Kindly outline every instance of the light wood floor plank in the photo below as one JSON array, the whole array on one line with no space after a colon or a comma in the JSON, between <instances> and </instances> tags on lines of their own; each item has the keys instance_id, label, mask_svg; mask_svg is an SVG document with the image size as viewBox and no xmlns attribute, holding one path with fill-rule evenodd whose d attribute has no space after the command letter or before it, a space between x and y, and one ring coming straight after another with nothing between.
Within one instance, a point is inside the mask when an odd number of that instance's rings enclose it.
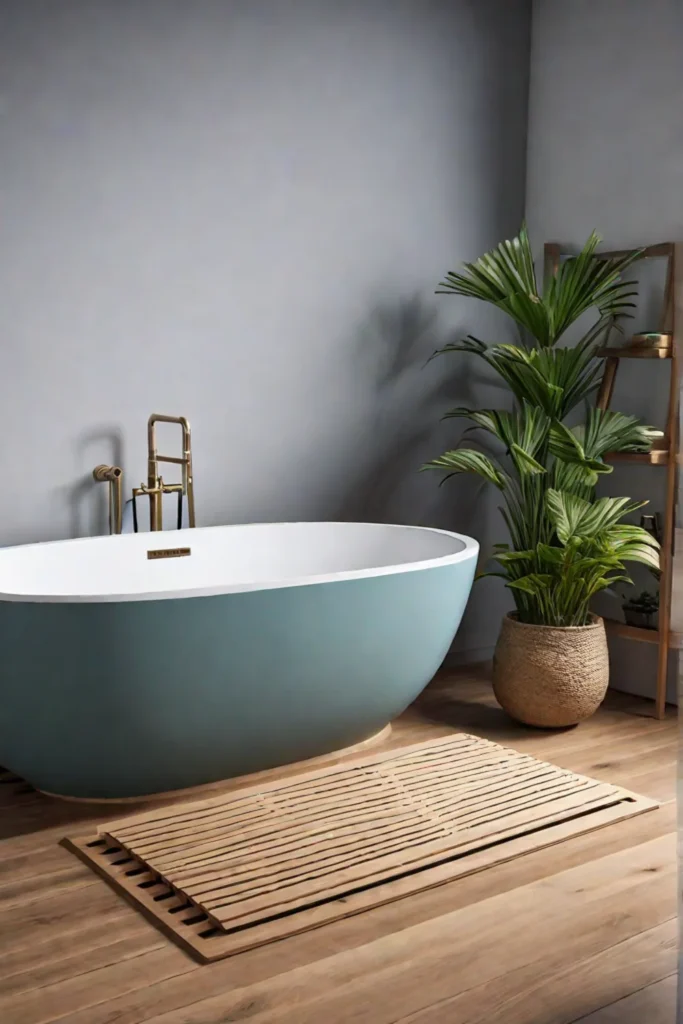
<instances>
[{"instance_id":1,"label":"light wood floor plank","mask_svg":"<svg viewBox=\"0 0 683 1024\"><path fill-rule=\"evenodd\" d=\"M261 1024L397 1024L569 1024L568 1007L576 1018L671 972L671 919L675 913L674 851L675 809L676 717L671 711L662 723L649 717L650 703L615 693L595 717L575 730L548 734L513 724L495 704L485 671L442 673L419 703L397 722L385 750L467 730L534 756L665 801L661 809L328 927L209 966L198 967L109 889L56 844L64 834L84 834L94 824L129 813L61 803L29 794L0 800L0 880L0 1020L9 1024L153 1024L215 1024L229 1020ZM613 1008L647 1007L662 989L652 985ZM654 1010L652 1019L644 1012L637 1024L674 1024ZM593 1015L585 1024L622 1024L622 1017ZM300 765L267 774L274 780L300 773ZM573 997L570 964L580 964ZM627 953L636 965L631 972L624 966ZM235 790L252 783L246 779L233 782Z\"/></svg>"},{"instance_id":2,"label":"light wood floor plank","mask_svg":"<svg viewBox=\"0 0 683 1024\"><path fill-rule=\"evenodd\" d=\"M216 1024L248 1017L250 1024L318 1024L321 1020L329 1024L392 1024L396 1019L477 986L486 986L499 977L540 961L556 970L662 924L670 918L676 877L674 836L667 836L555 875L374 940L370 913L365 920L367 943L296 967L289 960L290 940L270 949L269 979L262 979L255 958L239 957L200 969L189 978L176 978L124 996L105 1007L95 1007L64 1017L62 1024L104 1024L110 1012L118 1024Z\"/></svg>"},{"instance_id":3,"label":"light wood floor plank","mask_svg":"<svg viewBox=\"0 0 683 1024\"><path fill-rule=\"evenodd\" d=\"M667 977L634 993L629 996L579 1019L571 1024L676 1024L677 975L673 973Z\"/></svg>"},{"instance_id":4,"label":"light wood floor plank","mask_svg":"<svg viewBox=\"0 0 683 1024\"><path fill-rule=\"evenodd\" d=\"M672 920L631 937L582 960L557 963L555 957L547 957L495 979L492 983L472 989L417 1012L396 1019L392 1024L484 1024L573 1024L579 1014L584 1014L640 984L646 985L668 974L676 962L677 920ZM640 1018L637 1024L651 1024L649 1018Z\"/></svg>"},{"instance_id":5,"label":"light wood floor plank","mask_svg":"<svg viewBox=\"0 0 683 1024\"><path fill-rule=\"evenodd\" d=\"M32 903L64 893L69 893L93 885L96 881L85 865L76 866L70 864L58 870L29 876L8 884L0 886L0 914L5 914L22 905Z\"/></svg>"},{"instance_id":6,"label":"light wood floor plank","mask_svg":"<svg viewBox=\"0 0 683 1024\"><path fill-rule=\"evenodd\" d=\"M55 949L53 943L46 943L47 949L22 950L7 957L6 971L0 983L0 1004L23 992L34 992L115 964L138 957L149 952L166 947L167 943L157 930L152 928L127 930L117 929L117 939L112 942L103 941L106 937L102 934L97 945L92 945L93 938L87 937L84 942L60 944ZM45 1000L44 994L34 1000L36 1005ZM14 967L13 973L8 973Z\"/></svg>"}]
</instances>

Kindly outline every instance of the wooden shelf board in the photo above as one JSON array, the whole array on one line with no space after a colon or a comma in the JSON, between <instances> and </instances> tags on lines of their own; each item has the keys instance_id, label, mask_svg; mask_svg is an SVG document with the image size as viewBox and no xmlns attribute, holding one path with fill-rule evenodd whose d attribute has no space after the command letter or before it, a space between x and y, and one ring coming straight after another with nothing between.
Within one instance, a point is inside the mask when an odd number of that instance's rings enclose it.
<instances>
[{"instance_id":1,"label":"wooden shelf board","mask_svg":"<svg viewBox=\"0 0 683 1024\"><path fill-rule=\"evenodd\" d=\"M596 354L599 358L612 358L659 359L672 359L672 351L671 347L654 347L639 345L626 345L624 346L607 346L599 350Z\"/></svg>"},{"instance_id":2,"label":"wooden shelf board","mask_svg":"<svg viewBox=\"0 0 683 1024\"><path fill-rule=\"evenodd\" d=\"M669 257L673 255L675 242L664 242L642 247L636 246L626 249L599 251L594 254L594 259L609 259L624 258L640 248L643 249L637 259L647 259ZM553 250L557 258L568 257L574 257L578 254L574 251L564 250L560 243L546 243L546 249Z\"/></svg>"},{"instance_id":3,"label":"wooden shelf board","mask_svg":"<svg viewBox=\"0 0 683 1024\"><path fill-rule=\"evenodd\" d=\"M655 449L650 452L645 453L623 452L607 452L604 457L606 462L625 462L638 463L647 465L664 466L668 464L669 458L669 453L668 449Z\"/></svg>"},{"instance_id":4,"label":"wooden shelf board","mask_svg":"<svg viewBox=\"0 0 683 1024\"><path fill-rule=\"evenodd\" d=\"M659 258L673 255L674 242L664 242L644 247L638 259ZM601 259L622 258L627 256L639 248L637 245L630 249L626 249L596 252L595 257Z\"/></svg>"},{"instance_id":5,"label":"wooden shelf board","mask_svg":"<svg viewBox=\"0 0 683 1024\"><path fill-rule=\"evenodd\" d=\"M605 618L605 625L609 632L622 638L655 644L659 644L659 630L633 626L617 620ZM683 637L678 633L671 631L669 635L669 647L672 649L680 649L682 644Z\"/></svg>"}]
</instances>

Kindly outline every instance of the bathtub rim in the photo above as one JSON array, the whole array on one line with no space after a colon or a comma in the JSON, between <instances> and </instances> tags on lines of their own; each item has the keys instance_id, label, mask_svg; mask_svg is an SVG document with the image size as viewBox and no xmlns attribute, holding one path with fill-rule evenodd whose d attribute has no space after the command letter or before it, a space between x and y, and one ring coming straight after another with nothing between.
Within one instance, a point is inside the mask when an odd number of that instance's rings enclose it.
<instances>
[{"instance_id":1,"label":"bathtub rim","mask_svg":"<svg viewBox=\"0 0 683 1024\"><path fill-rule=\"evenodd\" d=\"M213 585L129 593L121 592L78 594L45 593L29 594L0 591L0 603L81 604L129 603L141 601L157 601L219 596L365 579L441 568L476 559L479 552L479 543L475 539L463 534L438 528L406 524L394 524L314 520L291 521L218 525L194 528L188 538L188 529L162 532L167 547L182 546L173 538L183 538L183 546L187 546L192 534L222 530L241 529L252 526L288 526L293 525L366 526L387 529L412 530L436 534L454 539L463 545L457 552L432 558L383 566L261 581L243 581ZM0 572L2 568L3 551L41 548L45 546L86 545L95 541L106 541L110 543L126 543L131 534L122 535L75 538L8 546L0 549Z\"/></svg>"}]
</instances>

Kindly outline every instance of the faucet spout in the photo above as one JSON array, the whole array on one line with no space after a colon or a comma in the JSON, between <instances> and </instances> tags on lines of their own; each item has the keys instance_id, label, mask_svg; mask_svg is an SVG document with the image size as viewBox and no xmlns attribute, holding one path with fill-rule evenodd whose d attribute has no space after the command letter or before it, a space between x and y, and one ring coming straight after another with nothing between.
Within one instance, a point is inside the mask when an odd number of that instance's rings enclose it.
<instances>
[{"instance_id":1,"label":"faucet spout","mask_svg":"<svg viewBox=\"0 0 683 1024\"><path fill-rule=\"evenodd\" d=\"M123 507L122 494L123 472L121 467L101 464L93 469L93 479L98 482L107 482L109 486L109 534L120 534L122 527L122 513Z\"/></svg>"}]
</instances>

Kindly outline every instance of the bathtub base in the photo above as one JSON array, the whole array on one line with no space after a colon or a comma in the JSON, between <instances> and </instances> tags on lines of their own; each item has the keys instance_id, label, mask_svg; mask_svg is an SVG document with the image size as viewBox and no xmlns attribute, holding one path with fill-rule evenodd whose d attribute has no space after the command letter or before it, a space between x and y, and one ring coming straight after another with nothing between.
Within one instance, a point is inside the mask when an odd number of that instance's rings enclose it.
<instances>
[{"instance_id":1,"label":"bathtub base","mask_svg":"<svg viewBox=\"0 0 683 1024\"><path fill-rule=\"evenodd\" d=\"M101 805L139 805L154 802L189 800L235 788L239 788L247 783L254 784L262 777L272 781L274 772L297 767L312 768L380 744L387 740L393 730L390 722L376 733L354 744L314 757L250 774L217 781L192 787L132 797L102 798L76 797L40 789L36 790L47 797L71 803Z\"/></svg>"}]
</instances>

